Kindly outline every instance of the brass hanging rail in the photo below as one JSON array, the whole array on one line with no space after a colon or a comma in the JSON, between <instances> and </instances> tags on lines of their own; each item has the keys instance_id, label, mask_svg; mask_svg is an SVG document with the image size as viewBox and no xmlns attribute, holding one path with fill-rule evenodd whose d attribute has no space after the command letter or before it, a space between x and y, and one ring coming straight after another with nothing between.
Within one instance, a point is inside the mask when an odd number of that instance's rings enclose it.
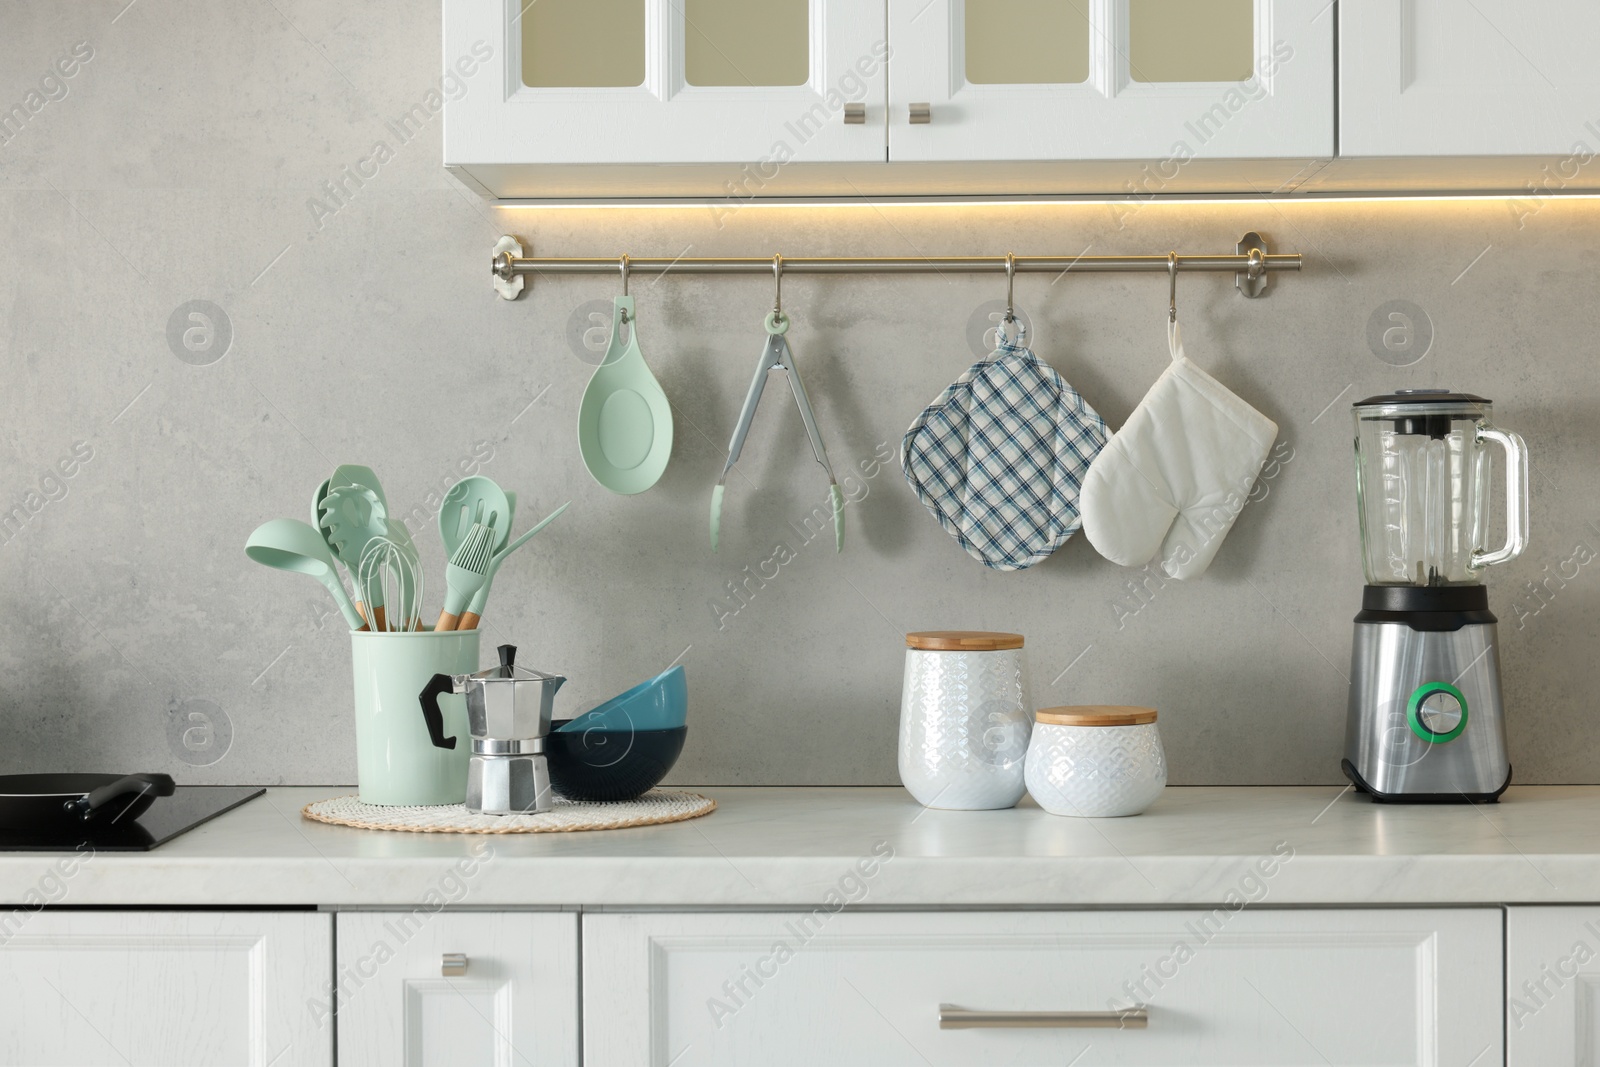
<instances>
[{"instance_id":1,"label":"brass hanging rail","mask_svg":"<svg viewBox=\"0 0 1600 1067\"><path fill-rule=\"evenodd\" d=\"M1088 256L851 257L781 257L784 274L955 273L1007 273L1008 269L1028 273L1128 272L1170 272L1172 253L1154 255ZM504 299L514 299L522 292L527 275L670 274L773 274L775 257L689 257L667 258L635 257L528 257L518 239L506 236L496 244L492 264L494 286ZM1302 270L1301 254L1269 254L1262 236L1251 231L1240 240L1236 253L1176 256L1178 271L1235 272L1237 287L1245 297L1262 296L1271 272Z\"/></svg>"}]
</instances>

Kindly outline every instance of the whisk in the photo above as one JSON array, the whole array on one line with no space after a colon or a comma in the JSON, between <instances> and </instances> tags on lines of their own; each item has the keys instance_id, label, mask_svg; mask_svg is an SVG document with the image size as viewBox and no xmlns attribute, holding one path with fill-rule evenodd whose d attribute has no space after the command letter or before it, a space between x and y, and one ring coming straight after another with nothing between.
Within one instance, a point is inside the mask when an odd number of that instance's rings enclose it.
<instances>
[{"instance_id":1,"label":"whisk","mask_svg":"<svg viewBox=\"0 0 1600 1067\"><path fill-rule=\"evenodd\" d=\"M421 609L425 588L425 579L414 547L402 520L391 520L388 532L371 540L361 555L356 577L358 591L368 602L388 605L387 619L391 631L411 632L421 629Z\"/></svg>"}]
</instances>

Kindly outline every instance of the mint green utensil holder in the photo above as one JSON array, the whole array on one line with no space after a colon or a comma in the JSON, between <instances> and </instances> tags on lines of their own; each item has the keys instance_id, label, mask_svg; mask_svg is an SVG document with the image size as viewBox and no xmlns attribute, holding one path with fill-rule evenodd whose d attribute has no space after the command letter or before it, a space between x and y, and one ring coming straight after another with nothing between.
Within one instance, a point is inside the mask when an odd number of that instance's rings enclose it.
<instances>
[{"instance_id":1,"label":"mint green utensil holder","mask_svg":"<svg viewBox=\"0 0 1600 1067\"><path fill-rule=\"evenodd\" d=\"M352 645L359 795L362 802L385 805L441 805L465 802L470 747L464 697L447 694L438 700L447 733L463 739L454 751L433 746L419 704L419 694L435 674L463 674L478 671L480 630L443 632L352 632Z\"/></svg>"}]
</instances>

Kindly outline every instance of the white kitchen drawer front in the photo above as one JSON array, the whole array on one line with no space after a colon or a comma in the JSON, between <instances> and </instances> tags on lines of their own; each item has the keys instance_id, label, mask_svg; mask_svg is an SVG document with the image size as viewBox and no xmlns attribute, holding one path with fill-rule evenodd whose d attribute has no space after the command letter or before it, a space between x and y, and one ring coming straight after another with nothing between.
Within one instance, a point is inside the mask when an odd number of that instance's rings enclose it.
<instances>
[{"instance_id":1,"label":"white kitchen drawer front","mask_svg":"<svg viewBox=\"0 0 1600 1067\"><path fill-rule=\"evenodd\" d=\"M186 912L9 912L12 923L0 918L0 1063L36 1066L158 1064L168 1067L231 1065L332 1065L333 1061L332 1019L320 1018L308 1004L332 971L331 916L312 913Z\"/></svg>"},{"instance_id":2,"label":"white kitchen drawer front","mask_svg":"<svg viewBox=\"0 0 1600 1067\"><path fill-rule=\"evenodd\" d=\"M729 163L728 179L738 184L741 166L755 167L761 185L792 159L807 162L883 162L887 46L884 0L539 0L444 0L444 163L474 171L499 165ZM603 84L578 84L597 71ZM540 56L550 61L541 75Z\"/></svg>"},{"instance_id":3,"label":"white kitchen drawer front","mask_svg":"<svg viewBox=\"0 0 1600 1067\"><path fill-rule=\"evenodd\" d=\"M578 916L570 913L436 912L423 908L413 912L344 912L337 917L338 1036L340 1063L452 1067L460 1065L570 1067L578 1065Z\"/></svg>"},{"instance_id":4,"label":"white kitchen drawer front","mask_svg":"<svg viewBox=\"0 0 1600 1067\"><path fill-rule=\"evenodd\" d=\"M1247 1065L1487 1065L1501 1062L1502 914L1498 909L1240 911L935 913L599 914L584 918L585 1067L699 1067L709 1065L781 1067L1010 1064ZM1072 1021L1101 1027L1034 1028L1013 1014L972 1029L941 1028L940 1015L962 1010L989 1013L1090 1013ZM1147 1026L1117 1028L1118 1013L1138 1005L1147 1012Z\"/></svg>"},{"instance_id":5,"label":"white kitchen drawer front","mask_svg":"<svg viewBox=\"0 0 1600 1067\"><path fill-rule=\"evenodd\" d=\"M1555 1064L1600 1067L1600 907L1512 907L1507 909L1506 964L1506 1000L1507 1062L1510 1067L1544 1067Z\"/></svg>"},{"instance_id":6,"label":"white kitchen drawer front","mask_svg":"<svg viewBox=\"0 0 1600 1067\"><path fill-rule=\"evenodd\" d=\"M1556 190L1579 177L1600 151L1600 65L1595 64L1595 48L1600 39L1600 5L1586 0L1344 0L1340 5L1340 153L1345 156L1458 156L1549 155L1550 173L1528 166L1525 180ZM1582 174L1590 185L1595 175Z\"/></svg>"},{"instance_id":7,"label":"white kitchen drawer front","mask_svg":"<svg viewBox=\"0 0 1600 1067\"><path fill-rule=\"evenodd\" d=\"M889 0L889 37L893 48L889 114L889 158L894 161L1044 160L1133 160L1150 163L1148 170L1130 166L1126 193L1159 194L1192 159L1269 158L1325 159L1334 155L1334 20L1328 0L1116 0L1054 0L1029 4L1016 0ZM1196 18L1194 29L1204 41L1148 40L1181 31L1183 18ZM1221 65L1205 62L1208 55L1232 56ZM927 105L926 114L912 115L915 105Z\"/></svg>"}]
</instances>

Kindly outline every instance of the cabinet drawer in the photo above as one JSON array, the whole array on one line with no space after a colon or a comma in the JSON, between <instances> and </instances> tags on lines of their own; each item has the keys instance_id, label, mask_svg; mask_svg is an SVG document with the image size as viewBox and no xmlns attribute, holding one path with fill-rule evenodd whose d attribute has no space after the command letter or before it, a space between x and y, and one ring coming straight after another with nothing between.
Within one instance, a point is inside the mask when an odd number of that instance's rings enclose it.
<instances>
[{"instance_id":1,"label":"cabinet drawer","mask_svg":"<svg viewBox=\"0 0 1600 1067\"><path fill-rule=\"evenodd\" d=\"M568 913L437 912L420 908L416 911L341 913L337 919L338 1035L341 1064L403 1064L407 1067L536 1064L540 1067L577 1067L578 993L577 915Z\"/></svg>"},{"instance_id":2,"label":"cabinet drawer","mask_svg":"<svg viewBox=\"0 0 1600 1067\"><path fill-rule=\"evenodd\" d=\"M315 913L89 912L16 912L0 925L0 1063L38 1065L160 1064L170 1067L230 1064L330 1066L334 1059L332 1018L318 1017L309 1004L331 975L331 917Z\"/></svg>"},{"instance_id":3,"label":"cabinet drawer","mask_svg":"<svg viewBox=\"0 0 1600 1067\"><path fill-rule=\"evenodd\" d=\"M604 914L584 917L585 1063L590 1067L733 1065L892 1065L1049 1064L1248 1065L1458 1065L1500 1063L1501 914L1497 909L1272 911L1215 911L974 913ZM941 1010L995 1013L1088 1013L1102 1028L1017 1026L1037 1019L1003 1016L990 1028L942 1029ZM1148 1026L1116 1028L1117 1013L1138 1006L1147 1013Z\"/></svg>"}]
</instances>

